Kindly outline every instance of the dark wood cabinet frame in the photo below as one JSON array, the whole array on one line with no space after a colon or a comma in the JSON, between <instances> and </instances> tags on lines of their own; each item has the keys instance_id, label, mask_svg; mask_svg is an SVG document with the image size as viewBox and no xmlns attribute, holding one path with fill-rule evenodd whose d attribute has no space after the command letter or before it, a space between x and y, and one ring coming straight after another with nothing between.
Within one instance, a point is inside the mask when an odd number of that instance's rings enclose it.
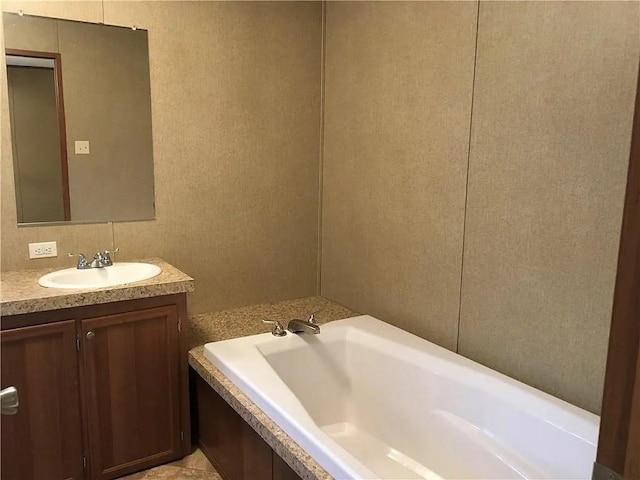
<instances>
[{"instance_id":1,"label":"dark wood cabinet frame","mask_svg":"<svg viewBox=\"0 0 640 480\"><path fill-rule=\"evenodd\" d=\"M66 131L62 74L62 63L60 54L52 52L44 52L15 49L5 49L6 55L25 57L52 59L54 62L54 72L57 114L60 149L61 161L61 170L63 194L64 221L71 221L70 206L69 177L68 172L67 144Z\"/></svg>"},{"instance_id":2,"label":"dark wood cabinet frame","mask_svg":"<svg viewBox=\"0 0 640 480\"><path fill-rule=\"evenodd\" d=\"M640 74L637 88L628 174L612 315L597 458L593 476L593 480L608 479L640 480Z\"/></svg>"}]
</instances>

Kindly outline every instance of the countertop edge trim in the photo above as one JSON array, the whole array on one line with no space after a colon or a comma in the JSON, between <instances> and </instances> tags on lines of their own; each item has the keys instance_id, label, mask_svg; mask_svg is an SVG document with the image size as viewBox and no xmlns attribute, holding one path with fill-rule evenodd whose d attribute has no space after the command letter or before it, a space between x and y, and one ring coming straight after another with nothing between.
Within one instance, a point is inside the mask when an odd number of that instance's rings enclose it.
<instances>
[{"instance_id":1,"label":"countertop edge trim","mask_svg":"<svg viewBox=\"0 0 640 480\"><path fill-rule=\"evenodd\" d=\"M16 315L92 305L160 296L193 292L195 288L193 279L148 285L131 285L124 288L118 288L99 290L89 290L75 291L66 295L0 302L0 315L5 316Z\"/></svg>"}]
</instances>

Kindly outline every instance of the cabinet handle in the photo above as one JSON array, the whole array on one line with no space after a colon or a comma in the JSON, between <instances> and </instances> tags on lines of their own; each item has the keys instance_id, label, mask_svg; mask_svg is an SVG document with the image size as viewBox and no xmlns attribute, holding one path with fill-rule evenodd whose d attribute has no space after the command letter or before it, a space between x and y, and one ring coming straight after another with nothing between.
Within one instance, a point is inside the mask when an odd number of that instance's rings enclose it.
<instances>
[{"instance_id":1,"label":"cabinet handle","mask_svg":"<svg viewBox=\"0 0 640 480\"><path fill-rule=\"evenodd\" d=\"M2 415L13 415L18 412L19 402L17 389L13 386L0 390L1 407L1 411Z\"/></svg>"},{"instance_id":2,"label":"cabinet handle","mask_svg":"<svg viewBox=\"0 0 640 480\"><path fill-rule=\"evenodd\" d=\"M91 340L95 337L95 333L93 331L89 331L86 335L87 339Z\"/></svg>"}]
</instances>

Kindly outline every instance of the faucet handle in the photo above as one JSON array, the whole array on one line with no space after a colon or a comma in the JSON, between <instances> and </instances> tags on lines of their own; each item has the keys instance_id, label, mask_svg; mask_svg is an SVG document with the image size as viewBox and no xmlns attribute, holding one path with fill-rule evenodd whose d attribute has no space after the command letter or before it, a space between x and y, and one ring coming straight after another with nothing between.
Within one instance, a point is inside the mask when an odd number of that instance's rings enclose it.
<instances>
[{"instance_id":1,"label":"faucet handle","mask_svg":"<svg viewBox=\"0 0 640 480\"><path fill-rule=\"evenodd\" d=\"M107 249L103 251L105 252L100 252L96 253L96 257L98 257L104 264L104 266L110 266L113 264L110 255L111 253L115 253L119 251L119 248L115 248L114 250L109 250Z\"/></svg>"},{"instance_id":2,"label":"faucet handle","mask_svg":"<svg viewBox=\"0 0 640 480\"><path fill-rule=\"evenodd\" d=\"M279 337L285 336L287 333L280 321L275 320L263 319L262 322L266 324L272 324L273 326L272 335Z\"/></svg>"},{"instance_id":3,"label":"faucet handle","mask_svg":"<svg viewBox=\"0 0 640 480\"><path fill-rule=\"evenodd\" d=\"M80 269L84 269L89 267L89 264L84 254L82 253L68 253L68 257L78 257L77 264L77 268Z\"/></svg>"},{"instance_id":4,"label":"faucet handle","mask_svg":"<svg viewBox=\"0 0 640 480\"><path fill-rule=\"evenodd\" d=\"M307 320L307 322L311 324L318 325L318 323L316 319L315 320L315 315L321 311L319 310L316 311L309 315L309 317Z\"/></svg>"}]
</instances>

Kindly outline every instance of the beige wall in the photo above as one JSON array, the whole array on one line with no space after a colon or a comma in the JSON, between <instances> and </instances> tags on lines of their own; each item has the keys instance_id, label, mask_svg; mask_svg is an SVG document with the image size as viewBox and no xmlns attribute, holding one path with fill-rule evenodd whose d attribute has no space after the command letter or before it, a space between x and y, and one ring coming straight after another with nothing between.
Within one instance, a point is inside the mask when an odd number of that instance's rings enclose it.
<instances>
[{"instance_id":1,"label":"beige wall","mask_svg":"<svg viewBox=\"0 0 640 480\"><path fill-rule=\"evenodd\" d=\"M322 252L322 294L355 310L372 314L452 349L456 346L464 216L465 187L472 87L477 4L470 2L378 2L336 2L327 4L326 29L325 109Z\"/></svg>"},{"instance_id":2,"label":"beige wall","mask_svg":"<svg viewBox=\"0 0 640 480\"><path fill-rule=\"evenodd\" d=\"M355 310L368 312L594 412L599 412L608 333L639 50L639 4L606 2L480 2L480 9L469 177L467 181L470 111L477 2L329 3L326 22L326 71L321 293ZM464 225L464 285L460 293ZM465 187L468 191L465 225Z\"/></svg>"},{"instance_id":3,"label":"beige wall","mask_svg":"<svg viewBox=\"0 0 640 480\"><path fill-rule=\"evenodd\" d=\"M320 106L320 54L322 30L321 4L309 2L113 2L4 2L3 10L28 13L127 26L136 25L149 31L149 42L157 220L146 222L17 228L6 94L6 73L1 73L2 109L2 269L12 269L70 265L70 260L61 256L68 251L91 252L116 245L121 248L119 260L159 255L196 279L196 292L190 296L190 310L195 313L315 294L317 289L318 185ZM58 240L59 258L28 261L27 242Z\"/></svg>"},{"instance_id":4,"label":"beige wall","mask_svg":"<svg viewBox=\"0 0 640 480\"><path fill-rule=\"evenodd\" d=\"M595 412L600 410L621 222L640 47L640 3L606 2L481 2L469 177L459 353Z\"/></svg>"}]
</instances>

